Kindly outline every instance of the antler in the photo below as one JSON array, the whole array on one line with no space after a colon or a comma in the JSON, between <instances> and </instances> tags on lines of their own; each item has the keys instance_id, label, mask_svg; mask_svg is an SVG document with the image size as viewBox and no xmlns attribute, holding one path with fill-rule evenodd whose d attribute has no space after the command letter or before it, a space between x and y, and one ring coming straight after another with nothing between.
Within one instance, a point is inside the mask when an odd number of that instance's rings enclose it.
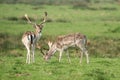
<instances>
[{"instance_id":1,"label":"antler","mask_svg":"<svg viewBox=\"0 0 120 80\"><path fill-rule=\"evenodd\" d=\"M27 19L28 23L33 24L31 25L36 25L36 23L32 23L27 14L25 14L25 18Z\"/></svg>"},{"instance_id":2,"label":"antler","mask_svg":"<svg viewBox=\"0 0 120 80\"><path fill-rule=\"evenodd\" d=\"M43 20L40 24L40 25L46 22L47 16L47 12L44 12L45 15ZM36 24L37 23L32 23L27 14L25 14L25 18L27 19L28 23L32 24Z\"/></svg>"},{"instance_id":3,"label":"antler","mask_svg":"<svg viewBox=\"0 0 120 80\"><path fill-rule=\"evenodd\" d=\"M47 16L47 12L44 12L45 15L43 20L40 24L40 25L46 22Z\"/></svg>"},{"instance_id":4,"label":"antler","mask_svg":"<svg viewBox=\"0 0 120 80\"><path fill-rule=\"evenodd\" d=\"M28 23L32 23L28 17L27 13L26 15L25 13L25 17L28 21Z\"/></svg>"}]
</instances>

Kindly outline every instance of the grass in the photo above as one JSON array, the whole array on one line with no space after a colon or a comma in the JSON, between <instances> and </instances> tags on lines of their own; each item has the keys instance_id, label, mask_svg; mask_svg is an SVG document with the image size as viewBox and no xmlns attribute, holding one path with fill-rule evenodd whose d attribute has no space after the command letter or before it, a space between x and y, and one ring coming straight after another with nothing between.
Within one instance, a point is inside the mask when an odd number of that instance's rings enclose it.
<instances>
[{"instance_id":1,"label":"grass","mask_svg":"<svg viewBox=\"0 0 120 80\"><path fill-rule=\"evenodd\" d=\"M86 8L81 8L78 4L77 6L73 5L61 5L57 6L53 5L37 5L15 4L0 4L0 58L0 80L33 80L119 80L120 76L119 77L120 73L119 69L120 65L119 61L120 53L120 41L119 43L120 38L119 33L120 35L120 27L119 29L120 21L119 16L120 11L120 7L119 5L114 3L115 4L106 3L108 4L98 4L90 5ZM29 65L25 63L26 55L26 51L24 47L21 42L22 33L28 30L33 30L34 28L29 24L27 24L27 21L23 18L25 13L27 13L34 22L40 23L41 19L42 18L45 11L49 12L48 13L48 17L49 21L46 23L42 33L43 34L40 40L39 44L46 47L47 45L48 44L44 44L44 40L54 40L56 36L76 32L80 32L86 35L91 44L88 47L90 58L90 64L86 64L86 62L85 57L82 64L79 64L79 58L74 56L75 50L70 48L69 50L70 50L71 55L70 55L72 63L70 65L64 53L62 60L59 64L58 59L58 53L57 53L53 56L49 62L45 62L39 50L37 48L36 50L35 59L36 57L36 62L32 64Z\"/></svg>"},{"instance_id":2,"label":"grass","mask_svg":"<svg viewBox=\"0 0 120 80\"><path fill-rule=\"evenodd\" d=\"M80 79L85 80L89 79L90 80L119 80L120 76L118 75L120 74L119 69L120 64L119 63L119 58L109 59L111 58L91 58L90 63L91 64L86 64L85 60L84 59L82 64L79 64L79 59L77 58L72 58L72 62L70 65L68 62L65 58L66 57L63 57L61 62L59 63L56 57L53 57L49 62L45 62L41 57L42 56L36 56L36 63L28 65L29 64L25 64L25 58L23 57L13 57L5 58L7 57L0 58L1 69L0 72L1 80L7 80L7 79L11 80L15 79L20 80L33 80L31 79L40 80L54 80L52 79L59 80L78 80Z\"/></svg>"}]
</instances>

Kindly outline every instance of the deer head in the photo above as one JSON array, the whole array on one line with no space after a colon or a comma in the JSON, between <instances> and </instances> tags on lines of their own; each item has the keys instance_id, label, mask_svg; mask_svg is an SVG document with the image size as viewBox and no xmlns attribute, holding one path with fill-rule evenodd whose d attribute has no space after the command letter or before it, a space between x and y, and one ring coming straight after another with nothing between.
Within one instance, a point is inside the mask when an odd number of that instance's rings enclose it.
<instances>
[{"instance_id":1,"label":"deer head","mask_svg":"<svg viewBox=\"0 0 120 80\"><path fill-rule=\"evenodd\" d=\"M47 12L44 12L44 16L43 21L39 24L38 24L31 22L31 21L28 16L29 15L25 14L25 18L27 19L28 23L32 24L35 29L35 30L37 33L41 33L43 26L43 25L46 21L47 17Z\"/></svg>"},{"instance_id":2,"label":"deer head","mask_svg":"<svg viewBox=\"0 0 120 80\"><path fill-rule=\"evenodd\" d=\"M51 57L56 51L56 44L55 43L53 44L52 42L48 41L48 43L47 43L49 47L49 50L45 48L41 48L41 52L43 55L43 57L46 61L51 58ZM43 50L44 50L44 51L43 52ZM48 51L45 51L46 50Z\"/></svg>"}]
</instances>

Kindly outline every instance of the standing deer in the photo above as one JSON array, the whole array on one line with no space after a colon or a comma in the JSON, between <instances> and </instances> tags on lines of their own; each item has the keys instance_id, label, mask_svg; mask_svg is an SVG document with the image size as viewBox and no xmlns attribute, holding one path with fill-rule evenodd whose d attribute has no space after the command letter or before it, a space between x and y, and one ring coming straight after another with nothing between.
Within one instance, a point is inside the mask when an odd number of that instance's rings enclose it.
<instances>
[{"instance_id":1,"label":"standing deer","mask_svg":"<svg viewBox=\"0 0 120 80\"><path fill-rule=\"evenodd\" d=\"M50 42L48 42L49 48L48 52L45 54L42 50L43 55L44 53L44 58L46 61L51 58L52 55L57 51L59 51L60 52L59 57L59 62L60 62L63 51L68 48L73 46L74 48L76 46L80 48L81 49L81 53L80 64L82 61L83 53L85 53L87 59L87 63L89 63L88 54L88 52L86 48L87 43L87 39L86 36L80 33L76 33L67 35L60 36L59 35L54 43ZM69 53L68 54L67 53L68 57L70 63Z\"/></svg>"},{"instance_id":2,"label":"standing deer","mask_svg":"<svg viewBox=\"0 0 120 80\"><path fill-rule=\"evenodd\" d=\"M42 29L44 25L43 25L46 21L47 16L47 12L45 12L45 15L43 20L40 24L32 23L30 19L28 17L26 13L25 16L25 17L28 21L28 23L32 24L35 29L34 33L33 31L27 31L23 34L22 38L22 42L26 48L27 50L27 54L26 63L30 64L30 57L32 57L32 62L36 62L34 60L34 53L35 47L42 34ZM30 53L32 50L32 56Z\"/></svg>"}]
</instances>

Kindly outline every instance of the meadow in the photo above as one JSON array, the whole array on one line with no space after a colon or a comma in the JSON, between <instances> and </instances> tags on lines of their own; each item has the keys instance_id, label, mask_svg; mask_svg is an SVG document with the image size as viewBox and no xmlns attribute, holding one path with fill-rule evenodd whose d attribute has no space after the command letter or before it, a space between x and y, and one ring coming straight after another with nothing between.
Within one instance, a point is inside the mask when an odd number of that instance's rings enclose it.
<instances>
[{"instance_id":1,"label":"meadow","mask_svg":"<svg viewBox=\"0 0 120 80\"><path fill-rule=\"evenodd\" d=\"M119 64L120 58L120 23L120 5L116 3L110 4L112 3L98 3L96 4L90 4L86 7L82 7L78 5L41 5L19 4L0 4L0 80L119 80L120 78L120 62ZM26 50L21 41L22 34L26 31L28 30L32 30L33 31L34 29L30 24L29 25L23 15L27 13L31 20L34 22L40 23L45 11L49 12L48 13L48 19L42 32L42 36L39 42L39 43L42 47L46 47L48 48L46 41L50 40L54 41L57 36L71 33L78 32L85 34L90 42L90 45L88 45L89 56L90 58L90 63L88 64L87 65L85 57L81 65L79 62L79 52L77 48L75 49L71 48L69 49L71 61L73 63L69 64L66 55L64 54L60 63L58 61L58 53L57 53L47 62L44 61L41 53L39 49L36 49L35 59L35 63L30 64L26 64L25 62L26 56Z\"/></svg>"}]
</instances>

